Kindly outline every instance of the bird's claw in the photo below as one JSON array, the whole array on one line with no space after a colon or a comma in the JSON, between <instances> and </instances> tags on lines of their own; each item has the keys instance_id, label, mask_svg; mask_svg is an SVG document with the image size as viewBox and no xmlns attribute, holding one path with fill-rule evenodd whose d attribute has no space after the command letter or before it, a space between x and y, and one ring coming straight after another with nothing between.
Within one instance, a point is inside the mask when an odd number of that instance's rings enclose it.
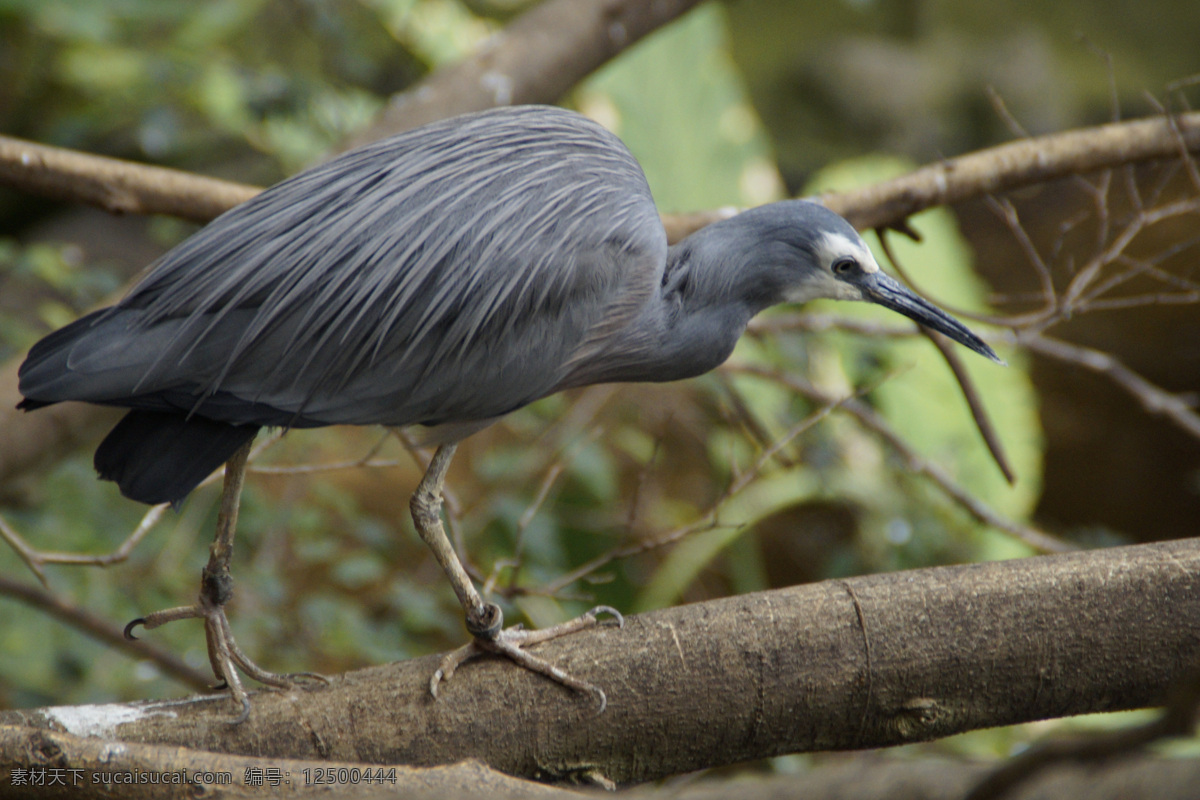
<instances>
[{"instance_id":1,"label":"bird's claw","mask_svg":"<svg viewBox=\"0 0 1200 800\"><path fill-rule=\"evenodd\" d=\"M500 634L503 629L504 619L502 609L494 603L486 603L479 607L471 609L466 616L466 627L475 640L495 640Z\"/></svg>"},{"instance_id":2,"label":"bird's claw","mask_svg":"<svg viewBox=\"0 0 1200 800\"><path fill-rule=\"evenodd\" d=\"M529 630L518 624L506 629L496 629L493 623L503 619L500 609L493 604L488 604L477 613L469 614L467 624L474 637L470 642L444 656L430 679L429 691L436 701L440 684L450 680L459 666L469 660L487 653L503 656L525 668L543 675L571 689L592 694L597 700L599 714L607 707L607 697L603 690L591 683L574 677L562 669L528 652L527 647L601 624L597 617L601 614L610 614L615 620L619 629L624 627L624 618L619 611L609 606L597 606L576 618L545 629ZM485 626L478 623L483 620L489 623Z\"/></svg>"},{"instance_id":3,"label":"bird's claw","mask_svg":"<svg viewBox=\"0 0 1200 800\"><path fill-rule=\"evenodd\" d=\"M286 674L278 674L264 670L246 656L236 643L222 605L214 602L202 592L197 604L159 611L133 620L126 625L124 632L125 638L134 639L133 630L139 626L151 630L172 621L183 619L198 618L204 621L210 661L217 683L212 687L213 691L229 691L232 697L240 706L240 714L229 722L235 725L245 721L250 714L250 702L236 671L241 670L249 677L270 687L285 689L292 689L294 680L307 679L329 684L329 679L317 673L305 672Z\"/></svg>"},{"instance_id":4,"label":"bird's claw","mask_svg":"<svg viewBox=\"0 0 1200 800\"><path fill-rule=\"evenodd\" d=\"M133 641L137 641L138 637L133 634L133 629L138 626L145 625L146 621L142 616L129 622L123 630L123 635L126 640Z\"/></svg>"},{"instance_id":5,"label":"bird's claw","mask_svg":"<svg viewBox=\"0 0 1200 800\"><path fill-rule=\"evenodd\" d=\"M591 609L582 616L584 616L596 619L598 615L604 613L610 615L616 622L618 629L623 629L625 622L624 616L616 609L610 606L604 605L599 605Z\"/></svg>"},{"instance_id":6,"label":"bird's claw","mask_svg":"<svg viewBox=\"0 0 1200 800\"><path fill-rule=\"evenodd\" d=\"M238 716L228 721L228 725L235 726L239 725L247 720L250 714L251 706L250 702L247 696L243 694L240 698L242 709Z\"/></svg>"}]
</instances>

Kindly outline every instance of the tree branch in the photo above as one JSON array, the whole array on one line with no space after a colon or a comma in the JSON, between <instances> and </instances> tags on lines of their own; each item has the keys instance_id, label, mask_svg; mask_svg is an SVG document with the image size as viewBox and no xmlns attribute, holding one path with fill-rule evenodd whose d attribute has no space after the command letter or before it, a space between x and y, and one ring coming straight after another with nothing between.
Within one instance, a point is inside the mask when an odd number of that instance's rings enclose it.
<instances>
[{"instance_id":1,"label":"tree branch","mask_svg":"<svg viewBox=\"0 0 1200 800\"><path fill-rule=\"evenodd\" d=\"M1200 438L1200 414L1196 411L1194 398L1169 392L1155 385L1124 364L1116 357L1102 351L1034 333L1030 335L1017 335L1017 342L1035 353L1084 368L1106 377L1138 401L1146 413L1164 416L1193 437Z\"/></svg>"},{"instance_id":2,"label":"tree branch","mask_svg":"<svg viewBox=\"0 0 1200 800\"><path fill-rule=\"evenodd\" d=\"M338 676L326 688L257 693L249 721L231 729L232 705L227 697L66 709L0 712L0 724L67 731L138 743L177 745L257 757L437 765L474 757L506 773L544 779L597 773L619 783L640 782L707 767L799 751L871 748L939 738L964 731L1074 714L1144 707L1161 702L1172 682L1195 662L1200 624L1200 541L1189 540L837 580L674 608L630 618L623 630L607 626L543 645L539 653L608 692L608 710L597 717L589 703L555 684L495 659L474 662L459 672L436 703L427 694L436 655ZM0 764L25 762L28 753L0 750Z\"/></svg>"},{"instance_id":3,"label":"tree branch","mask_svg":"<svg viewBox=\"0 0 1200 800\"><path fill-rule=\"evenodd\" d=\"M376 121L350 138L344 150L450 116L499 106L555 102L591 72L650 33L693 8L699 0L547 0L524 13L484 43L480 50L452 67L443 68L393 98Z\"/></svg>"},{"instance_id":4,"label":"tree branch","mask_svg":"<svg viewBox=\"0 0 1200 800\"><path fill-rule=\"evenodd\" d=\"M0 725L0 752L6 755L0 767L0 782L6 797L126 800L191 800L196 797L251 798L410 798L489 797L558 800L586 797L578 793L565 791L504 775L475 761L424 769L389 765L386 770L366 772L366 764L274 758L266 759L214 753L187 748L124 743L115 749L111 741L48 730ZM11 752L24 754L17 761L6 758Z\"/></svg>"},{"instance_id":5,"label":"tree branch","mask_svg":"<svg viewBox=\"0 0 1200 800\"><path fill-rule=\"evenodd\" d=\"M1200 111L1121 122L1019 140L932 164L900 177L847 192L821 196L822 203L848 219L859 230L893 227L920 211L977 197L1054 180L1147 161L1172 159L1200 152ZM722 217L721 211L691 215L687 222L667 229L679 238Z\"/></svg>"},{"instance_id":6,"label":"tree branch","mask_svg":"<svg viewBox=\"0 0 1200 800\"><path fill-rule=\"evenodd\" d=\"M113 213L165 214L201 223L209 221L230 208L248 200L260 192L260 188L175 170L39 144L7 136L0 136L0 185L62 201L93 205Z\"/></svg>"},{"instance_id":7,"label":"tree branch","mask_svg":"<svg viewBox=\"0 0 1200 800\"><path fill-rule=\"evenodd\" d=\"M1108 124L1021 140L925 166L905 176L827 198L829 206L861 229L889 226L927 208L956 203L971 198L1144 161L1178 158L1200 151L1200 112Z\"/></svg>"},{"instance_id":8,"label":"tree branch","mask_svg":"<svg viewBox=\"0 0 1200 800\"><path fill-rule=\"evenodd\" d=\"M370 780L363 780L369 764L235 756L165 746L121 744L117 760L112 741L38 729L0 725L0 753L23 752L29 755L18 764L0 765L0 780L7 797L82 800L193 799L201 786L205 797L242 798L320 798L324 800L391 800L396 797L431 798L487 797L502 800L587 800L598 795L506 776L474 760L441 767L414 768L397 765L371 769ZM741 775L732 779L709 779L677 785L636 787L621 794L628 800L805 800L959 800L987 772L987 765L940 758L915 760L882 759L869 753L855 758L831 760L795 775ZM1085 797L1089 800L1128 800L1131 787L1137 787L1137 796L1159 800L1195 800L1194 786L1200 785L1200 760L1134 755L1111 763L1049 770L1007 796L1005 800L1038 800ZM110 781L115 774L141 776L143 784L116 784ZM29 785L14 785L13 771L28 768ZM164 784L163 777L183 776L184 769L192 784ZM160 783L149 783L150 775L159 777Z\"/></svg>"}]
</instances>

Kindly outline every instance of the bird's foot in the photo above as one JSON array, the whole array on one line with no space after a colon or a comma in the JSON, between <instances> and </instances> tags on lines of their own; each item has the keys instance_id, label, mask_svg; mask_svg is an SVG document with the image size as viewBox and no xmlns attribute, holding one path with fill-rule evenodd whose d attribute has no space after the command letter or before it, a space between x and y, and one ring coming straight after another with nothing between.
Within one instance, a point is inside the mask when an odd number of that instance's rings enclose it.
<instances>
[{"instance_id":1,"label":"bird's foot","mask_svg":"<svg viewBox=\"0 0 1200 800\"><path fill-rule=\"evenodd\" d=\"M235 725L244 722L250 714L250 702L238 674L239 669L249 677L267 686L283 689L291 689L297 679L305 679L328 683L328 678L316 673L303 673L280 674L265 670L252 661L237 645L225 613L224 604L233 595L227 573L223 577L214 577L206 568L202 582L202 587L197 604L162 610L131 621L123 630L127 639L136 639L132 631L139 626L151 630L167 623L184 619L203 619L210 664L218 682L213 686L214 690L228 689L240 709L239 715L230 722Z\"/></svg>"},{"instance_id":2,"label":"bird's foot","mask_svg":"<svg viewBox=\"0 0 1200 800\"><path fill-rule=\"evenodd\" d=\"M436 700L440 683L450 680L457 668L466 661L487 653L504 656L521 666L577 691L592 694L599 705L597 713L603 712L607 702L605 693L598 686L574 677L555 665L530 653L523 648L599 625L598 614L609 613L616 621L619 628L624 626L624 618L617 610L608 606L598 606L573 619L545 629L529 630L519 624L504 630L502 610L497 606L488 602L475 612L468 613L467 626L473 637L471 642L445 655L430 680L430 693Z\"/></svg>"}]
</instances>

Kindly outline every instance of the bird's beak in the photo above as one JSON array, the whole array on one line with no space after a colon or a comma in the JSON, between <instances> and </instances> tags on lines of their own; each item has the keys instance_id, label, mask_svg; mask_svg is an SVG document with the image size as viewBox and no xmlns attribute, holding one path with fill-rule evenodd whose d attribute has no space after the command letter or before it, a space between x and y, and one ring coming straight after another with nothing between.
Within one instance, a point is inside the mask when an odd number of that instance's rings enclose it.
<instances>
[{"instance_id":1,"label":"bird's beak","mask_svg":"<svg viewBox=\"0 0 1200 800\"><path fill-rule=\"evenodd\" d=\"M889 276L880 271L864 275L855 282L862 292L864 300L876 303L906 316L924 326L940 333L999 364L1005 364L987 344L957 320L918 296Z\"/></svg>"}]
</instances>

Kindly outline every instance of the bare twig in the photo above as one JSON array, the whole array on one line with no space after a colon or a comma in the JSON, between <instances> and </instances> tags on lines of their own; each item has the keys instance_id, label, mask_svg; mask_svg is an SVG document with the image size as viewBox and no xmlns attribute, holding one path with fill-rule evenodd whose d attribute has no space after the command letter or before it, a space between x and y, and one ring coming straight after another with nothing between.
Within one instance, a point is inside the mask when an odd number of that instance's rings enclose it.
<instances>
[{"instance_id":1,"label":"bare twig","mask_svg":"<svg viewBox=\"0 0 1200 800\"><path fill-rule=\"evenodd\" d=\"M125 638L122 628L73 605L44 589L20 583L0 574L0 594L16 599L37 610L44 612L110 646L134 657L151 661L166 675L195 690L205 691L210 688L211 676L192 668L179 658L144 640Z\"/></svg>"},{"instance_id":2,"label":"bare twig","mask_svg":"<svg viewBox=\"0 0 1200 800\"><path fill-rule=\"evenodd\" d=\"M641 514L642 501L652 468L657 463L662 444L662 435L655 437L651 453L644 463L639 468L633 491L630 498L624 524L626 536L631 537L634 532Z\"/></svg>"},{"instance_id":3,"label":"bare twig","mask_svg":"<svg viewBox=\"0 0 1200 800\"><path fill-rule=\"evenodd\" d=\"M47 564L105 567L124 562L154 526L160 522L169 505L165 503L150 507L144 514L140 522L119 546L110 552L102 554L88 554L57 551L42 551L32 547L0 517L0 535L18 554L45 585L46 581L41 567ZM250 458L255 458L282 437L282 431L276 431L260 439L251 452ZM209 485L223 478L224 470L223 466L199 484L197 488Z\"/></svg>"},{"instance_id":4,"label":"bare twig","mask_svg":"<svg viewBox=\"0 0 1200 800\"><path fill-rule=\"evenodd\" d=\"M955 482L943 468L919 455L887 421L866 404L855 398L839 399L797 376L750 364L736 364L723 368L772 379L814 402L831 408L836 407L853 416L866 428L875 432L904 462L909 471L926 477L946 495L978 520L1015 537L1041 552L1070 552L1075 547L1036 528L1004 517Z\"/></svg>"},{"instance_id":5,"label":"bare twig","mask_svg":"<svg viewBox=\"0 0 1200 800\"><path fill-rule=\"evenodd\" d=\"M110 566L125 561L150 530L161 520L170 504L160 504L149 508L135 528L117 548L105 554L83 554L55 551L37 552L37 560L43 564L55 564L85 566ZM211 479L205 482L210 483Z\"/></svg>"},{"instance_id":6,"label":"bare twig","mask_svg":"<svg viewBox=\"0 0 1200 800\"><path fill-rule=\"evenodd\" d=\"M1099 220L1103 235L1096 237L1095 251L1076 271L1068 261L1061 271L1071 276L1066 288L1060 292L1055 288L1052 268L1026 233L1014 207L1006 200L989 200L990 205L1003 219L1039 279L1042 299L1041 308L1007 317L989 317L988 322L1020 330L1025 335L1035 335L1073 316L1089 312L1157 303L1188 303L1200 299L1200 282L1166 272L1161 265L1200 243L1200 236L1190 236L1167 247L1151 257L1134 257L1127 252L1147 230L1170 220L1200 216L1200 197L1189 197L1162 203L1152 208L1135 202L1136 210L1118 230L1110 231L1108 224L1109 215L1108 182L1101 182L1105 193L1093 197L1093 212L1089 217ZM1139 295L1111 296L1113 292L1138 276L1150 279L1173 291L1143 293Z\"/></svg>"},{"instance_id":7,"label":"bare twig","mask_svg":"<svg viewBox=\"0 0 1200 800\"><path fill-rule=\"evenodd\" d=\"M905 339L921 335L919 329L914 325L902 323L887 323L847 317L837 314L805 311L772 314L752 319L747 328L747 334L757 337L788 331L822 333L835 330L873 338L883 337Z\"/></svg>"},{"instance_id":8,"label":"bare twig","mask_svg":"<svg viewBox=\"0 0 1200 800\"><path fill-rule=\"evenodd\" d=\"M1195 148L1189 147L1187 138L1182 130L1173 122L1172 127L1178 150L1180 161L1184 166L1195 191L1200 192L1200 170L1194 157ZM1169 109L1151 95L1148 99L1155 108L1170 119L1174 119L1169 113Z\"/></svg>"},{"instance_id":9,"label":"bare twig","mask_svg":"<svg viewBox=\"0 0 1200 800\"><path fill-rule=\"evenodd\" d=\"M974 383L959 357L958 353L945 337L924 326L920 326L920 330L935 346L946 362L960 387L977 428L995 462L1009 484L1015 484L1015 475L977 389ZM878 239L886 257L895 269L911 284L889 243L886 230L877 230Z\"/></svg>"},{"instance_id":10,"label":"bare twig","mask_svg":"<svg viewBox=\"0 0 1200 800\"><path fill-rule=\"evenodd\" d=\"M1009 335L1012 343L1043 356L1079 366L1106 377L1134 397L1148 413L1167 417L1192 436L1200 438L1200 414L1196 412L1197 400L1190 394L1176 394L1165 390L1146 379L1111 354L1044 335L1034 330L1021 330ZM787 330L817 332L839 330L869 337L901 337L915 335L915 331L907 328L841 317L831 314L785 314L754 321L749 329L752 336ZM1189 293L1175 296L1173 301L1183 303L1200 302L1200 297ZM1154 297L1155 301L1172 302L1172 297ZM1141 301L1150 302L1152 298L1130 298Z\"/></svg>"},{"instance_id":11,"label":"bare twig","mask_svg":"<svg viewBox=\"0 0 1200 800\"><path fill-rule=\"evenodd\" d=\"M521 591L517 583L523 559L525 534L553 488L563 473L585 448L599 438L603 431L602 427L596 426L586 433L581 440L572 444L569 453L558 453L545 470L534 496L517 521L513 553L511 557L497 560L481 589L485 597L493 592L499 579L500 572L505 569L510 569L509 580L504 590L505 596L511 596Z\"/></svg>"},{"instance_id":12,"label":"bare twig","mask_svg":"<svg viewBox=\"0 0 1200 800\"><path fill-rule=\"evenodd\" d=\"M1006 198L1002 199L989 195L986 203L1005 223L1017 242L1029 265L1033 267L1038 278L1041 290L1042 304L1041 308L1020 318L1010 320L1012 324L1017 325L1048 318L1058 313L1059 301L1050 268L1020 221L1016 207Z\"/></svg>"},{"instance_id":13,"label":"bare twig","mask_svg":"<svg viewBox=\"0 0 1200 800\"><path fill-rule=\"evenodd\" d=\"M745 436L759 448L765 448L770 446L774 437L764 424L759 420L727 373L718 372L717 376L725 390L725 395L731 405L731 409L720 408L720 414L727 424L742 431ZM785 454L781 451L777 451L776 456L782 466L788 467L795 463L794 457Z\"/></svg>"},{"instance_id":14,"label":"bare twig","mask_svg":"<svg viewBox=\"0 0 1200 800\"><path fill-rule=\"evenodd\" d=\"M993 459L1008 483L1013 486L1017 478L993 424L984 406L982 397L962 362L956 347L943 335L922 326L921 331L931 341L941 354L957 380L973 420Z\"/></svg>"},{"instance_id":15,"label":"bare twig","mask_svg":"<svg viewBox=\"0 0 1200 800\"><path fill-rule=\"evenodd\" d=\"M1168 392L1155 385L1124 364L1117 358L1105 352L1037 334L1020 333L1017 337L1017 342L1035 353L1079 366L1106 377L1134 397L1147 413L1164 416L1192 436L1200 439L1200 416L1195 409L1195 398Z\"/></svg>"},{"instance_id":16,"label":"bare twig","mask_svg":"<svg viewBox=\"0 0 1200 800\"><path fill-rule=\"evenodd\" d=\"M55 551L43 551L33 547L2 518L0 518L0 535L18 555L45 587L49 585L42 567L48 564L107 566L124 561L145 536L160 520L167 507L167 503L149 508L139 523L130 534L116 549L105 554L86 554Z\"/></svg>"},{"instance_id":17,"label":"bare twig","mask_svg":"<svg viewBox=\"0 0 1200 800\"><path fill-rule=\"evenodd\" d=\"M48 586L48 580L42 568L43 559L36 549L32 547L0 516L0 538L3 538L35 575L43 586Z\"/></svg>"},{"instance_id":18,"label":"bare twig","mask_svg":"<svg viewBox=\"0 0 1200 800\"><path fill-rule=\"evenodd\" d=\"M1021 124L1008 108L1003 98L994 86L989 85L986 89L989 101L997 115L1004 123L1014 137L1022 139L1031 137L1028 130Z\"/></svg>"},{"instance_id":19,"label":"bare twig","mask_svg":"<svg viewBox=\"0 0 1200 800\"><path fill-rule=\"evenodd\" d=\"M575 582L584 578L614 561L647 552L672 544L700 531L723 527L720 521L720 510L729 502L755 481L780 450L787 446L794 438L817 424L834 408L848 401L844 399L832 398L815 411L791 427L788 431L757 457L748 469L735 475L725 489L703 513L694 521L659 534L611 550L583 564L542 587L538 594L556 595Z\"/></svg>"}]
</instances>

